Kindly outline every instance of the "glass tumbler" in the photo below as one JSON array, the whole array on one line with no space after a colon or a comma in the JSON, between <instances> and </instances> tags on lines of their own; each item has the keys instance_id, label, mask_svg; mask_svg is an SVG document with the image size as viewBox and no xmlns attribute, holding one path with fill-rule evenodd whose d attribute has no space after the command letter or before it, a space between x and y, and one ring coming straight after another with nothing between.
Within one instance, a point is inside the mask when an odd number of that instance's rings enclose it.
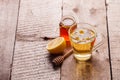
<instances>
[{"instance_id":1,"label":"glass tumbler","mask_svg":"<svg viewBox=\"0 0 120 80\"><path fill-rule=\"evenodd\" d=\"M92 25L85 23L78 23L77 26L74 26L70 27L69 32L69 36L72 48L73 48L73 51L75 59L79 60L80 61L85 61L90 59L91 57L94 46L94 44L96 40L97 35L96 31ZM97 47L101 42L101 41L96 45Z\"/></svg>"}]
</instances>

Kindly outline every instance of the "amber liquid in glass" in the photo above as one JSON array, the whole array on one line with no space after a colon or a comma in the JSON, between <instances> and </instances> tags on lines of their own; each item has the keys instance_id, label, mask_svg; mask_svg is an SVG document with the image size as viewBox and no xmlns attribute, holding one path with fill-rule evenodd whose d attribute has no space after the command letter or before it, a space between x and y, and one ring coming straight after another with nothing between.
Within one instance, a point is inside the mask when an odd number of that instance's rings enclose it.
<instances>
[{"instance_id":1,"label":"amber liquid in glass","mask_svg":"<svg viewBox=\"0 0 120 80\"><path fill-rule=\"evenodd\" d=\"M84 60L82 61L89 59L91 57L92 49L94 45L95 39L95 32L91 30L83 28L82 28L78 30L76 30L72 33L71 34L71 44L73 47L74 51L74 55L77 60L82 60L80 61Z\"/></svg>"},{"instance_id":2,"label":"amber liquid in glass","mask_svg":"<svg viewBox=\"0 0 120 80\"><path fill-rule=\"evenodd\" d=\"M65 39L68 46L70 45L70 41L68 33L69 28L72 26L76 26L77 25L73 19L69 18L64 18L60 23L60 36L63 37L65 38L63 39Z\"/></svg>"}]
</instances>

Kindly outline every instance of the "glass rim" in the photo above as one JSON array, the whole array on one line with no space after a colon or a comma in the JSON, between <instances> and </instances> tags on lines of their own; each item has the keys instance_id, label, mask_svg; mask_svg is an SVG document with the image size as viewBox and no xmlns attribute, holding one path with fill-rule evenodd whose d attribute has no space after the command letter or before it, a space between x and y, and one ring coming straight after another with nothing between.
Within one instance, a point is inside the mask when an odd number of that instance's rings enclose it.
<instances>
[{"instance_id":1,"label":"glass rim","mask_svg":"<svg viewBox=\"0 0 120 80\"><path fill-rule=\"evenodd\" d=\"M75 18L73 16L69 15L64 15L66 16L62 16L60 23L65 26L70 26L75 24L76 22ZM70 25L64 25L63 22L65 19L70 19L74 22Z\"/></svg>"},{"instance_id":2,"label":"glass rim","mask_svg":"<svg viewBox=\"0 0 120 80\"><path fill-rule=\"evenodd\" d=\"M90 38L90 40L94 38L96 38L97 34L95 29L93 25L92 25L88 23L81 22L77 23L77 26L80 24L85 24L90 26L94 28L90 28L90 30L91 30L96 34L94 36ZM71 29L72 28L76 26L72 26L71 26L68 31L69 37L72 38L71 35L70 31ZM83 42L85 41L80 41ZM77 28L78 27L76 27L76 28Z\"/></svg>"}]
</instances>

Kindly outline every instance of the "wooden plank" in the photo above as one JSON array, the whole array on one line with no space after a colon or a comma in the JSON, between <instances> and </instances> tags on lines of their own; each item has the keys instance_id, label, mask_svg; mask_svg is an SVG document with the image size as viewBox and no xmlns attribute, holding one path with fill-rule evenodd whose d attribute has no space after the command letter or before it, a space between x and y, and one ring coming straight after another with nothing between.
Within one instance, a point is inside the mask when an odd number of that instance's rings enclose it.
<instances>
[{"instance_id":1,"label":"wooden plank","mask_svg":"<svg viewBox=\"0 0 120 80\"><path fill-rule=\"evenodd\" d=\"M92 59L90 61L86 62L76 63L72 55L64 61L63 65L62 66L61 76L61 80L111 80L110 67L109 61L108 44L107 37L106 37L104 43L100 48L93 52ZM83 22L91 24L96 27L96 29L98 33L102 33L106 36L107 34L106 17L106 13L105 0L73 0L63 0L63 15L70 14L74 16L77 18L77 22Z\"/></svg>"},{"instance_id":2,"label":"wooden plank","mask_svg":"<svg viewBox=\"0 0 120 80\"><path fill-rule=\"evenodd\" d=\"M112 68L113 80L119 80L120 78L119 74L120 76L120 57L119 53L120 49L120 44L119 46L120 42L120 27L119 29L120 23L119 24L120 20L120 17L119 19L120 15L120 1L118 0L107 0L107 3L108 7L107 5L108 22L109 34L110 38L109 36L110 40L110 46L111 58Z\"/></svg>"},{"instance_id":3,"label":"wooden plank","mask_svg":"<svg viewBox=\"0 0 120 80\"><path fill-rule=\"evenodd\" d=\"M12 80L59 80L60 78L60 69L58 69L54 68L51 62L51 58L48 52L45 47L48 42L44 40L44 37L54 37L59 36L59 32L57 31L56 31L59 27L59 23L61 16L61 4L62 4L61 0L52 0L54 1L48 0L41 0L43 1L37 0L21 0L20 11L19 19L18 23L18 27L17 29L15 50L14 57L12 75Z\"/></svg>"},{"instance_id":4,"label":"wooden plank","mask_svg":"<svg viewBox=\"0 0 120 80\"><path fill-rule=\"evenodd\" d=\"M9 80L10 78L11 67L12 63L13 51L15 38L15 34L17 22L18 10L19 4L19 0L0 0L0 80Z\"/></svg>"}]
</instances>

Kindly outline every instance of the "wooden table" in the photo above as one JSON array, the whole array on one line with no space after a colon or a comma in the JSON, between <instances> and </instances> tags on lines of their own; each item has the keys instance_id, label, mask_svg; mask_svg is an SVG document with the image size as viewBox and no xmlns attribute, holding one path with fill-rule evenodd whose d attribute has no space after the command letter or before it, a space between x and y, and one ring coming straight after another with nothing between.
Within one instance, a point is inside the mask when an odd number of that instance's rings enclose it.
<instances>
[{"instance_id":1,"label":"wooden table","mask_svg":"<svg viewBox=\"0 0 120 80\"><path fill-rule=\"evenodd\" d=\"M119 53L120 49L120 27L119 29L120 23L120 0L0 0L0 80L55 80L120 80L120 57ZM49 54L45 47L49 40L46 40L45 37L48 37L53 38L59 36L59 31L57 31L61 17L65 15L71 15L75 17L77 22L85 22L91 24L96 27L97 31L100 32L104 33L106 37L104 43L104 45L100 47L100 48L93 52L93 57L91 61L86 62L78 64L74 60L72 55L64 61L64 62L61 67L55 67L51 64L51 60L52 56L50 55Z\"/></svg>"}]
</instances>

